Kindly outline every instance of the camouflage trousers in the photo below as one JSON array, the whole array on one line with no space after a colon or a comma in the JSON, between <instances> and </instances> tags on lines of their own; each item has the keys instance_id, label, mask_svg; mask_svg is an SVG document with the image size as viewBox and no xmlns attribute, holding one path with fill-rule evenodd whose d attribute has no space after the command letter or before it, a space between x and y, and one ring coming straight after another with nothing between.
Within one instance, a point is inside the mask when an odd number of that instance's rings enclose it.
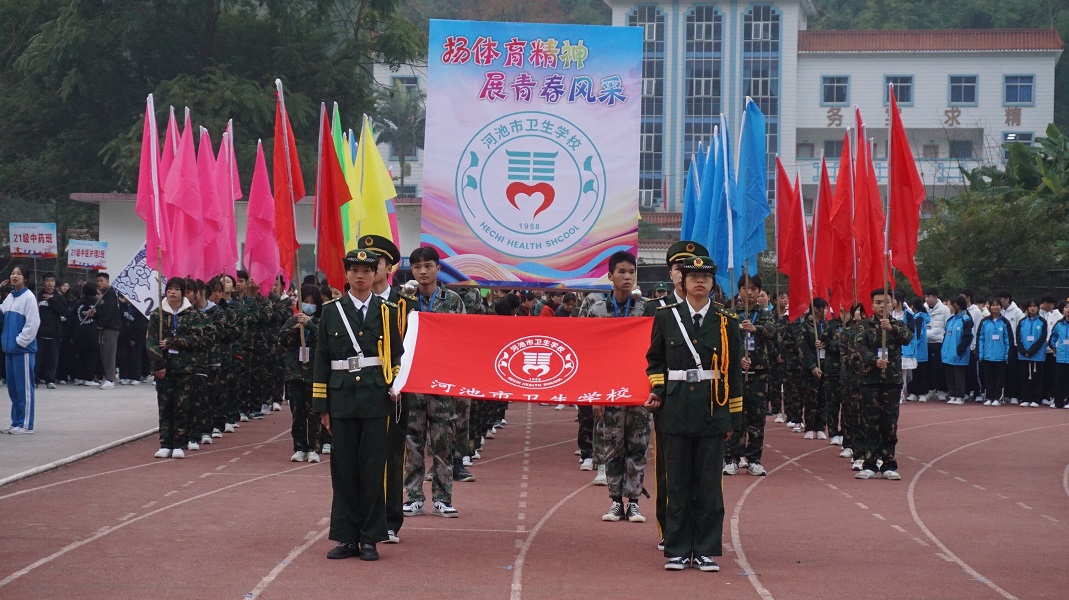
<instances>
[{"instance_id":1,"label":"camouflage trousers","mask_svg":"<svg viewBox=\"0 0 1069 600\"><path fill-rule=\"evenodd\" d=\"M473 453L471 442L472 434L470 424L471 424L472 398L455 397L455 402L456 420L453 451L453 461L459 461L465 456L471 456Z\"/></svg>"},{"instance_id":2,"label":"camouflage trousers","mask_svg":"<svg viewBox=\"0 0 1069 600\"><path fill-rule=\"evenodd\" d=\"M605 466L610 498L626 497L637 501L643 492L644 472L651 431L651 417L648 410L640 406L627 407L606 407L604 414L604 418L597 424L594 443L601 462Z\"/></svg>"},{"instance_id":3,"label":"camouflage trousers","mask_svg":"<svg viewBox=\"0 0 1069 600\"><path fill-rule=\"evenodd\" d=\"M765 371L756 371L755 373L744 377L743 431L739 432L734 432L725 445L725 461L737 463L741 457L745 457L749 463L760 463L762 457L767 403L769 374Z\"/></svg>"},{"instance_id":4,"label":"camouflage trousers","mask_svg":"<svg viewBox=\"0 0 1069 600\"><path fill-rule=\"evenodd\" d=\"M208 374L206 383L205 398L208 408L208 419L202 431L210 434L213 429L223 430L226 421L227 387L227 379L224 374L222 365L208 367Z\"/></svg>"},{"instance_id":5,"label":"camouflage trousers","mask_svg":"<svg viewBox=\"0 0 1069 600\"><path fill-rule=\"evenodd\" d=\"M296 380L285 381L285 388L286 396L289 401L292 419L291 426L291 435L295 452L301 452L318 451L321 423L318 413L312 413L310 409L312 402L312 383Z\"/></svg>"},{"instance_id":6,"label":"camouflage trousers","mask_svg":"<svg viewBox=\"0 0 1069 600\"><path fill-rule=\"evenodd\" d=\"M815 377L808 373L804 373L801 378L799 388L804 409L803 419L805 426L805 431L810 432L824 431L825 427L826 399L824 392L824 380Z\"/></svg>"},{"instance_id":7,"label":"camouflage trousers","mask_svg":"<svg viewBox=\"0 0 1069 600\"><path fill-rule=\"evenodd\" d=\"M408 431L406 443L406 458L404 484L408 501L425 501L423 486L426 465L425 453L429 451L432 459L432 500L451 504L453 463L452 459L456 422L456 399L451 396L422 394L406 394L404 398L408 403Z\"/></svg>"},{"instance_id":8,"label":"camouflage trousers","mask_svg":"<svg viewBox=\"0 0 1069 600\"><path fill-rule=\"evenodd\" d=\"M582 405L578 407L578 421L579 425L577 435L577 444L582 459L594 458L594 440L595 420L592 406Z\"/></svg>"},{"instance_id":9,"label":"camouflage trousers","mask_svg":"<svg viewBox=\"0 0 1069 600\"><path fill-rule=\"evenodd\" d=\"M784 411L787 421L798 424L802 424L803 412L803 385L805 374L796 369L787 369L784 381Z\"/></svg>"},{"instance_id":10,"label":"camouflage trousers","mask_svg":"<svg viewBox=\"0 0 1069 600\"><path fill-rule=\"evenodd\" d=\"M860 446L861 410L862 400L859 387L854 382L854 377L840 377L841 399L842 405L840 422L844 439L843 447L860 451Z\"/></svg>"},{"instance_id":11,"label":"camouflage trousers","mask_svg":"<svg viewBox=\"0 0 1069 600\"><path fill-rule=\"evenodd\" d=\"M494 412L497 408L496 406L497 402L492 400L473 400L471 406L469 422L469 430L471 441L472 451L482 448L481 439L490 430L493 425Z\"/></svg>"},{"instance_id":12,"label":"camouflage trousers","mask_svg":"<svg viewBox=\"0 0 1069 600\"><path fill-rule=\"evenodd\" d=\"M270 404L275 393L275 385L280 382L280 375L283 371L276 366L276 358L267 346L259 346L253 353L251 365L251 382L252 394L248 408L251 413L259 412L263 404Z\"/></svg>"},{"instance_id":13,"label":"camouflage trousers","mask_svg":"<svg viewBox=\"0 0 1069 600\"><path fill-rule=\"evenodd\" d=\"M786 377L786 368L781 364L774 364L769 372L768 391L768 397L773 413L784 413L784 396L783 389Z\"/></svg>"},{"instance_id":14,"label":"camouflage trousers","mask_svg":"<svg viewBox=\"0 0 1069 600\"><path fill-rule=\"evenodd\" d=\"M198 374L194 376L200 380L195 385L197 389L196 393L190 397L189 406L189 420L188 429L189 441L198 442L201 436L210 434L214 407L212 398L213 386L207 375Z\"/></svg>"},{"instance_id":15,"label":"camouflage trousers","mask_svg":"<svg viewBox=\"0 0 1069 600\"><path fill-rule=\"evenodd\" d=\"M202 395L205 378L199 375L168 372L164 378L157 381L156 387L158 406L160 447L171 449L179 448L184 450L189 439L190 409L193 398Z\"/></svg>"},{"instance_id":16,"label":"camouflage trousers","mask_svg":"<svg viewBox=\"0 0 1069 600\"><path fill-rule=\"evenodd\" d=\"M839 375L825 376L821 390L824 397L825 417L825 421L828 431L828 436L833 437L843 435L843 428L841 422L842 394L842 388Z\"/></svg>"},{"instance_id":17,"label":"camouflage trousers","mask_svg":"<svg viewBox=\"0 0 1069 600\"><path fill-rule=\"evenodd\" d=\"M862 399L861 416L860 441L855 448L855 458L863 459L863 468L875 471L897 470L898 466L895 457L895 451L898 439L897 434L900 387L881 387L863 386L860 391ZM882 460L882 465L877 470L877 460ZM862 452L859 456L857 452L859 448Z\"/></svg>"},{"instance_id":18,"label":"camouflage trousers","mask_svg":"<svg viewBox=\"0 0 1069 600\"><path fill-rule=\"evenodd\" d=\"M239 370L240 366L237 354L232 354L223 358L222 367L220 376L224 387L224 419L225 423L233 424L239 422L239 394L236 388L240 380L239 375Z\"/></svg>"}]
</instances>

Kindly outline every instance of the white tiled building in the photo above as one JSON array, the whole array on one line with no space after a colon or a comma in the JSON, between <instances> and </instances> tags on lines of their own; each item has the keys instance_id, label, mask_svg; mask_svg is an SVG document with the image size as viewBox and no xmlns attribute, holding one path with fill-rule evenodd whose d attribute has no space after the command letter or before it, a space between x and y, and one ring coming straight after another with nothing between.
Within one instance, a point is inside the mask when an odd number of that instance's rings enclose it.
<instances>
[{"instance_id":1,"label":"white tiled building","mask_svg":"<svg viewBox=\"0 0 1069 600\"><path fill-rule=\"evenodd\" d=\"M1031 142L1053 120L1054 70L1064 45L1055 30L807 31L807 20L816 14L811 0L674 2L636 2L632 0L605 0L613 9L613 26L645 26L643 114L640 207L643 211L680 213L685 170L698 143L711 138L714 116L724 111L736 140L745 96L753 96L768 117L769 156L778 154L789 171L800 170L806 197L815 196L821 153L828 157L834 178L845 126L854 127L853 104L860 107L874 145L877 174L886 183L887 82L897 83L901 113L922 175L932 196L952 195L962 183L959 165L967 169L1003 161L1003 144L1012 141ZM671 225L671 219L652 217L651 221Z\"/></svg>"}]
</instances>

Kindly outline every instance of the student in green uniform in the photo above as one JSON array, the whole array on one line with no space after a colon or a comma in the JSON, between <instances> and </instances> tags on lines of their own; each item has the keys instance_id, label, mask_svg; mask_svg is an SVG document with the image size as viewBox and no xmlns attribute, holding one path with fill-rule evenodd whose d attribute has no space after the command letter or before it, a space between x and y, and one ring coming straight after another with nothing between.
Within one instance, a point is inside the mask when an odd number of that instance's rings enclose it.
<instances>
[{"instance_id":1,"label":"student in green uniform","mask_svg":"<svg viewBox=\"0 0 1069 600\"><path fill-rule=\"evenodd\" d=\"M398 370L403 347L397 324L397 306L373 294L371 288L379 262L379 256L372 250L353 250L345 256L346 276L351 289L341 299L325 304L322 309L313 368L312 411L318 413L322 423L333 435L332 458L330 462L333 493L329 538L340 543L326 554L331 560L357 556L366 561L378 560L376 544L387 540L384 480L387 458L387 441L395 407L387 390Z\"/></svg>"},{"instance_id":2,"label":"student in green uniform","mask_svg":"<svg viewBox=\"0 0 1069 600\"><path fill-rule=\"evenodd\" d=\"M655 315L647 358L647 372L652 389L645 406L656 411L666 474L668 497L665 541L666 570L681 570L693 565L701 571L718 571L719 567L713 557L722 555L722 538L725 509L722 486L723 476L724 444L731 434L742 429L743 403L742 355L739 321L734 313L714 305L709 299L716 267L709 257L691 257L679 265L686 297L685 302L661 309Z\"/></svg>"}]
</instances>

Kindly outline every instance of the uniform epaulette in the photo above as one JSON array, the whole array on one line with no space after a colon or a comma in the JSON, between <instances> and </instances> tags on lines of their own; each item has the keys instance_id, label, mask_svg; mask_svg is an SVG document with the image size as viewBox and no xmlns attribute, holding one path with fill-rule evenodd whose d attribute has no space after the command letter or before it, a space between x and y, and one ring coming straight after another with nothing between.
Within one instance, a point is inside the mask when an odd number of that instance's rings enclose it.
<instances>
[{"instance_id":1,"label":"uniform epaulette","mask_svg":"<svg viewBox=\"0 0 1069 600\"><path fill-rule=\"evenodd\" d=\"M339 301L342 298L335 298L337 299L332 299L325 302L323 302L323 306Z\"/></svg>"},{"instance_id":2,"label":"uniform epaulette","mask_svg":"<svg viewBox=\"0 0 1069 600\"><path fill-rule=\"evenodd\" d=\"M738 314L734 311L725 307L714 304L713 309L718 313L726 317L733 319L738 320L739 318Z\"/></svg>"},{"instance_id":3,"label":"uniform epaulette","mask_svg":"<svg viewBox=\"0 0 1069 600\"><path fill-rule=\"evenodd\" d=\"M415 296L399 292L398 295L402 298L406 300L408 302L416 302L417 298Z\"/></svg>"},{"instance_id":4,"label":"uniform epaulette","mask_svg":"<svg viewBox=\"0 0 1069 600\"><path fill-rule=\"evenodd\" d=\"M383 302L384 304L393 308L398 308L397 304L393 302L388 300L384 300Z\"/></svg>"},{"instance_id":5,"label":"uniform epaulette","mask_svg":"<svg viewBox=\"0 0 1069 600\"><path fill-rule=\"evenodd\" d=\"M658 311L670 308L675 308L673 307L679 306L679 303L673 303L671 304L666 304L657 308Z\"/></svg>"}]
</instances>

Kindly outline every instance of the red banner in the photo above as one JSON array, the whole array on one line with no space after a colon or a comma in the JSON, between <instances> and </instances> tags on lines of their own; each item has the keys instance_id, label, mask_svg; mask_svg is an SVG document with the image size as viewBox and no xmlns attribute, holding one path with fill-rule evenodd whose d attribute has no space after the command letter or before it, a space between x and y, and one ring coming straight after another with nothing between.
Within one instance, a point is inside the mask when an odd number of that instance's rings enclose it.
<instances>
[{"instance_id":1,"label":"red banner","mask_svg":"<svg viewBox=\"0 0 1069 600\"><path fill-rule=\"evenodd\" d=\"M405 392L449 395L488 400L603 405L639 405L646 401L650 388L645 371L652 324L652 318L505 318L500 316L412 313L407 332L401 371L393 386Z\"/></svg>"}]
</instances>

